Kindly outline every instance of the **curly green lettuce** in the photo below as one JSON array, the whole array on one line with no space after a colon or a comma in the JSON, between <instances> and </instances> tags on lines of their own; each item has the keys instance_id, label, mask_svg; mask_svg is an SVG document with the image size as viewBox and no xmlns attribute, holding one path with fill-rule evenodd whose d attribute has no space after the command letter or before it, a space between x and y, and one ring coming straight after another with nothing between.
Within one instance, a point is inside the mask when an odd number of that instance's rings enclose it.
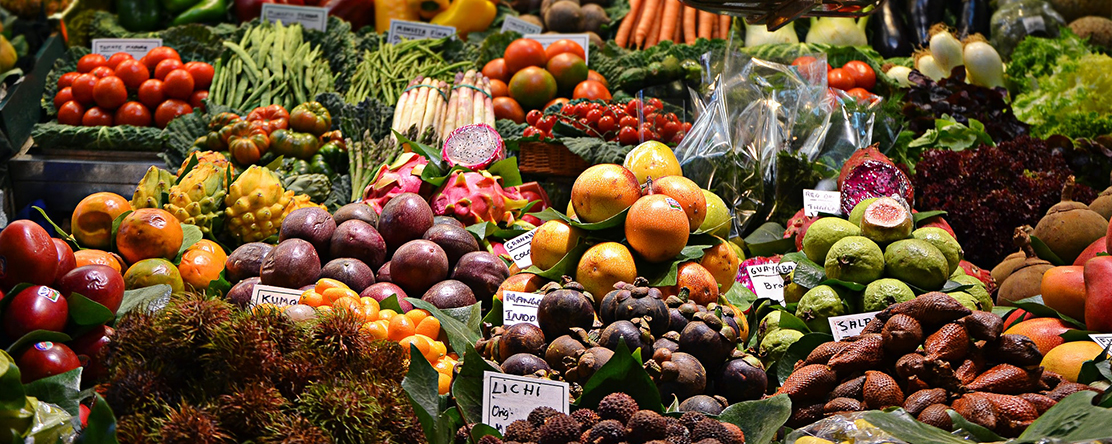
<instances>
[{"instance_id":1,"label":"curly green lettuce","mask_svg":"<svg viewBox=\"0 0 1112 444\"><path fill-rule=\"evenodd\" d=\"M1049 74L1038 77L1032 90L1017 96L1013 105L1017 117L1030 124L1035 135L1043 138L1057 134L1073 138L1091 138L1112 133L1112 77L1107 73L1112 72L1112 57L1102 54L1089 54L1074 58L1062 56Z\"/></svg>"}]
</instances>

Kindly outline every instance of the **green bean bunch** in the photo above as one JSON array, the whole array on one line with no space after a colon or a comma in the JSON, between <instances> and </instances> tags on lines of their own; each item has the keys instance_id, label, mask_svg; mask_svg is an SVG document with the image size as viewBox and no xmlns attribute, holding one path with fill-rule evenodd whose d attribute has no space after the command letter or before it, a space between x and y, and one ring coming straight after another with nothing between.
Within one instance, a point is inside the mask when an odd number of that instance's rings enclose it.
<instances>
[{"instance_id":1,"label":"green bean bunch","mask_svg":"<svg viewBox=\"0 0 1112 444\"><path fill-rule=\"evenodd\" d=\"M303 27L299 24L284 27L280 22L276 24L267 23L248 28L238 43L227 41L222 43L228 51L216 62L214 79L209 97L213 102L246 112L256 107L275 104L291 109L298 104L310 101L318 94L334 90L334 78L327 60L322 56L321 51L303 38Z\"/></svg>"},{"instance_id":2,"label":"green bean bunch","mask_svg":"<svg viewBox=\"0 0 1112 444\"><path fill-rule=\"evenodd\" d=\"M365 51L362 62L357 66L345 98L347 103L358 103L369 97L378 99L385 103L396 103L401 94L407 88L409 81L419 76L447 81L457 71L470 67L473 63L465 61L452 64L447 63L435 49L444 43L444 39L407 40L397 44L382 43L376 51Z\"/></svg>"}]
</instances>

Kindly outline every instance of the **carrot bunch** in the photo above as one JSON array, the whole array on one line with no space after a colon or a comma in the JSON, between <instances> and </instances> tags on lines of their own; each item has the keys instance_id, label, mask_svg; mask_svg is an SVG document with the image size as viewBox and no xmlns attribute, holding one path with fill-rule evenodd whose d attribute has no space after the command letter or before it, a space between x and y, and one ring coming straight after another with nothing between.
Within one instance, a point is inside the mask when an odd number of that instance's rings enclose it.
<instances>
[{"instance_id":1,"label":"carrot bunch","mask_svg":"<svg viewBox=\"0 0 1112 444\"><path fill-rule=\"evenodd\" d=\"M615 40L618 45L624 48L633 47L642 49L654 46L662 41L672 41L678 43L693 44L697 38L727 38L733 17L703 11L681 4L679 0L630 0L630 10L619 26Z\"/></svg>"}]
</instances>

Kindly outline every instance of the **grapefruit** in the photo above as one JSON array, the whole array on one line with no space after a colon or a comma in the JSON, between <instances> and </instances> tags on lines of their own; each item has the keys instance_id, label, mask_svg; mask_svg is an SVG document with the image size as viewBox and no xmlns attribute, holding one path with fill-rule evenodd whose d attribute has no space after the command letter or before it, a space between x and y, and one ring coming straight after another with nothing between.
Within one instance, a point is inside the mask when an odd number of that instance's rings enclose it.
<instances>
[{"instance_id":1,"label":"grapefruit","mask_svg":"<svg viewBox=\"0 0 1112 444\"><path fill-rule=\"evenodd\" d=\"M600 222L620 213L634 204L641 196L641 190L637 179L633 173L619 165L613 164L601 164L590 167L578 176L573 184L571 192L571 202L575 216L587 223Z\"/></svg>"},{"instance_id":2,"label":"grapefruit","mask_svg":"<svg viewBox=\"0 0 1112 444\"><path fill-rule=\"evenodd\" d=\"M578 244L583 235L582 230L573 227L561 220L551 220L541 225L533 235L530 253L533 265L543 270L548 270L554 266L570 251Z\"/></svg>"},{"instance_id":3,"label":"grapefruit","mask_svg":"<svg viewBox=\"0 0 1112 444\"><path fill-rule=\"evenodd\" d=\"M705 197L698 185L689 179L679 175L660 177L652 182L652 193L661 194L672 198L679 202L688 219L690 230L694 231L699 228L706 218L707 206Z\"/></svg>"},{"instance_id":4,"label":"grapefruit","mask_svg":"<svg viewBox=\"0 0 1112 444\"><path fill-rule=\"evenodd\" d=\"M650 262L663 262L671 259L680 253L687 244L690 229L689 220L681 204L671 197L659 193L643 197L632 205L625 221L625 234L628 242L634 251Z\"/></svg>"},{"instance_id":5,"label":"grapefruit","mask_svg":"<svg viewBox=\"0 0 1112 444\"><path fill-rule=\"evenodd\" d=\"M576 279L594 298L596 305L606 293L612 290L615 283L620 282L632 282L637 276L636 264L631 253L624 245L614 242L605 242L592 247L583 254L576 269Z\"/></svg>"},{"instance_id":6,"label":"grapefruit","mask_svg":"<svg viewBox=\"0 0 1112 444\"><path fill-rule=\"evenodd\" d=\"M1070 325L1059 319L1055 318L1037 318L1021 322L1007 329L1004 334L1018 334L1026 336L1033 340L1039 349L1040 353L1045 354L1054 348L1064 343L1064 339L1060 335L1069 330L1073 329Z\"/></svg>"},{"instance_id":7,"label":"grapefruit","mask_svg":"<svg viewBox=\"0 0 1112 444\"><path fill-rule=\"evenodd\" d=\"M1057 373L1070 382L1077 382L1082 365L1087 361L1095 359L1103 352L1103 347L1092 341L1076 341L1062 344L1047 352L1040 364L1047 370Z\"/></svg>"},{"instance_id":8,"label":"grapefruit","mask_svg":"<svg viewBox=\"0 0 1112 444\"><path fill-rule=\"evenodd\" d=\"M1047 306L1074 319L1085 320L1085 306L1086 294L1085 289L1084 266L1059 266L1046 271L1042 277L1041 290L1044 302Z\"/></svg>"}]
</instances>

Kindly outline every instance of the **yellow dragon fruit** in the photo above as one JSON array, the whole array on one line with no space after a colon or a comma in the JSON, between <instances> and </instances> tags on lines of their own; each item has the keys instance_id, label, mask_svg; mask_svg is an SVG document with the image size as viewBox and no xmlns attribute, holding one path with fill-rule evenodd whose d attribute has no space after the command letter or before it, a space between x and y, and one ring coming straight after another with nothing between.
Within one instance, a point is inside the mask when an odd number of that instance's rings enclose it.
<instances>
[{"instance_id":1,"label":"yellow dragon fruit","mask_svg":"<svg viewBox=\"0 0 1112 444\"><path fill-rule=\"evenodd\" d=\"M134 193L131 201L131 205L133 209L150 208L162 208L163 204L162 197L163 193L168 193L170 188L176 182L176 177L170 172L154 166L151 166L139 183Z\"/></svg>"},{"instance_id":2,"label":"yellow dragon fruit","mask_svg":"<svg viewBox=\"0 0 1112 444\"><path fill-rule=\"evenodd\" d=\"M290 212L298 209L305 208L314 207L323 209L327 211L327 207L323 205L314 203L311 201L311 197L307 194L296 194L293 199L293 204L291 207Z\"/></svg>"},{"instance_id":3,"label":"yellow dragon fruit","mask_svg":"<svg viewBox=\"0 0 1112 444\"><path fill-rule=\"evenodd\" d=\"M226 172L226 168L221 168L212 163L200 163L184 176L179 183L171 187L169 191L169 200L165 205L164 209L174 215L180 222L196 225L205 233L210 233L213 220L223 208L226 192L224 188L224 179Z\"/></svg>"},{"instance_id":4,"label":"yellow dragon fruit","mask_svg":"<svg viewBox=\"0 0 1112 444\"><path fill-rule=\"evenodd\" d=\"M251 242L260 241L277 233L283 220L295 207L294 191L285 191L278 176L265 167L251 166L232 183L225 198L226 210L225 229L241 242Z\"/></svg>"},{"instance_id":5,"label":"yellow dragon fruit","mask_svg":"<svg viewBox=\"0 0 1112 444\"><path fill-rule=\"evenodd\" d=\"M191 158L195 156L197 157L198 165L203 164L212 164L219 168L223 171L229 164L227 158L219 152L211 151L195 151L188 156L182 164L177 173L178 177L183 173Z\"/></svg>"}]
</instances>

